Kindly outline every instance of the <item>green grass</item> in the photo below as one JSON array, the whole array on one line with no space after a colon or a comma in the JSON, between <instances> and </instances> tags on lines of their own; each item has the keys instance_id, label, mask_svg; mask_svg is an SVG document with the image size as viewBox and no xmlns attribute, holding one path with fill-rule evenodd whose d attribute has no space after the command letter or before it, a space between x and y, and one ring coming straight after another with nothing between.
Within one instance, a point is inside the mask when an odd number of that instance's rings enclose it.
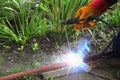
<instances>
[{"instance_id":1,"label":"green grass","mask_svg":"<svg viewBox=\"0 0 120 80\"><path fill-rule=\"evenodd\" d=\"M66 38L65 34L65 30L67 30L69 36L73 35L75 31L74 30L73 25L69 25L65 26L61 25L61 22L64 20L71 19L69 18L74 18L75 16L76 11L81 7L89 2L88 0L59 0L42 0L44 1L31 0L27 2L23 2L23 0L9 0L11 1L6 1L8 5L5 4L5 2L3 6L2 4L3 10L7 12L4 16L4 19L1 19L0 22L0 41L1 41L0 45L6 44L6 43L14 41L18 44L20 43L20 44L24 45L27 41L33 37L39 36L46 36L47 33L51 34L52 38L58 41L62 39L65 40Z\"/></svg>"},{"instance_id":2,"label":"green grass","mask_svg":"<svg viewBox=\"0 0 120 80\"><path fill-rule=\"evenodd\" d=\"M120 23L119 25L120 21L120 10L118 8L114 10L110 10L106 12L104 16L104 20L109 21L107 22L114 26L119 27L120 27Z\"/></svg>"},{"instance_id":3,"label":"green grass","mask_svg":"<svg viewBox=\"0 0 120 80\"><path fill-rule=\"evenodd\" d=\"M65 39L65 30L67 30L69 38L71 36L77 36L75 32L74 33L74 29L73 25L67 25L65 26L61 25L61 23L64 19L65 20L75 17L75 14L78 9L91 1L91 0L53 0L45 0L41 1L35 0L31 0L27 2L24 3L22 0L14 0L6 1L2 0L0 4L1 4L0 13L1 14L0 18L0 37L1 45L8 42L14 41L23 45L30 39L33 37L39 36L46 36L47 33L51 34L52 38L56 39L57 40ZM113 10L112 12L110 11L106 12L103 16L105 21L109 21L107 22L110 23L115 26L119 26L120 18L119 4L118 3L117 9ZM100 30L97 26L100 26L98 25L97 24L96 27L92 29L95 30ZM81 30L77 33L82 34L85 32L82 30ZM101 24L100 24L104 29L105 27L105 25ZM3 15L2 9L5 13Z\"/></svg>"},{"instance_id":4,"label":"green grass","mask_svg":"<svg viewBox=\"0 0 120 80\"><path fill-rule=\"evenodd\" d=\"M16 43L25 44L27 41L28 40L32 37L39 36L45 36L48 31L49 31L51 26L49 21L45 18L42 18L43 13L36 7L34 5L34 8L32 2L27 2L26 4L21 1L12 0L12 4L14 4L15 10L12 6L4 7L4 9L6 9L11 14L12 20L10 19L6 16L5 15L5 19L1 21L0 26L0 42L1 40L2 44L8 42L15 41ZM32 9L33 8L35 9Z\"/></svg>"},{"instance_id":5,"label":"green grass","mask_svg":"<svg viewBox=\"0 0 120 80\"><path fill-rule=\"evenodd\" d=\"M77 10L88 2L88 0L44 0L44 2L43 0L41 4L40 2L40 7L44 12L45 14L51 22L53 27L54 27L53 32L53 38L57 38L58 40L60 39L64 39L65 37L65 28L68 32L68 34L69 36L73 34L74 32L73 25L68 26L68 24L66 27L62 25L61 24L62 21L65 20L72 18L76 17L75 16L75 14Z\"/></svg>"},{"instance_id":6,"label":"green grass","mask_svg":"<svg viewBox=\"0 0 120 80\"><path fill-rule=\"evenodd\" d=\"M5 6L9 6L9 0L0 0L0 23L1 21L1 20L5 19L5 16L9 16L10 19L10 15L9 12L4 9Z\"/></svg>"}]
</instances>

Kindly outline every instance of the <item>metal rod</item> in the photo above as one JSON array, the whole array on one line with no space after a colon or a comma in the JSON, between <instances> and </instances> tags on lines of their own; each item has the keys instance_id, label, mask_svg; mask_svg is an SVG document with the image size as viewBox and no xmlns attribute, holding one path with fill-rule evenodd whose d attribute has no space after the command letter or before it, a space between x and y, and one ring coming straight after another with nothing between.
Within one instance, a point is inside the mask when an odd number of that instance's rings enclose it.
<instances>
[{"instance_id":1,"label":"metal rod","mask_svg":"<svg viewBox=\"0 0 120 80\"><path fill-rule=\"evenodd\" d=\"M65 33L68 46L68 47L70 50L71 52L70 40L69 42L68 34L66 29L66 25L65 28Z\"/></svg>"},{"instance_id":2,"label":"metal rod","mask_svg":"<svg viewBox=\"0 0 120 80\"><path fill-rule=\"evenodd\" d=\"M50 70L59 68L67 66L68 65L64 62L60 62L62 63L57 63L50 65L45 66L38 68L27 71L16 73L9 75L1 77L0 76L0 80L9 80L13 79L27 75L38 73L44 72Z\"/></svg>"}]
</instances>

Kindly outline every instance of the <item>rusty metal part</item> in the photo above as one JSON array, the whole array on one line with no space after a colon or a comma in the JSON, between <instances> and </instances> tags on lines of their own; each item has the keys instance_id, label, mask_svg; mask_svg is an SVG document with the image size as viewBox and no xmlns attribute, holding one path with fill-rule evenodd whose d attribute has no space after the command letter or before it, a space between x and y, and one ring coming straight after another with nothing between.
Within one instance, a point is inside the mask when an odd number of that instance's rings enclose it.
<instances>
[{"instance_id":1,"label":"rusty metal part","mask_svg":"<svg viewBox=\"0 0 120 80\"><path fill-rule=\"evenodd\" d=\"M45 71L59 68L67 66L67 64L63 62L62 63L58 63L50 65L45 66L38 68L27 71L17 73L6 76L0 77L0 80L9 80L13 79L27 75L38 73L44 72Z\"/></svg>"},{"instance_id":2,"label":"rusty metal part","mask_svg":"<svg viewBox=\"0 0 120 80\"><path fill-rule=\"evenodd\" d=\"M114 52L112 51L108 51L104 53L103 53L101 57L101 54L92 54L88 56L87 55L84 59L84 62L88 64L93 68L98 67L96 66L104 65L105 64L110 65L114 67L120 67L120 61L119 57L115 56L114 57Z\"/></svg>"},{"instance_id":3,"label":"rusty metal part","mask_svg":"<svg viewBox=\"0 0 120 80\"><path fill-rule=\"evenodd\" d=\"M86 62L86 63L91 61L95 61L100 59L109 58L114 58L115 56L114 57L114 52L112 51L107 51L101 55L101 53L97 54L94 54L90 53L90 55L89 55L84 58L84 62Z\"/></svg>"}]
</instances>

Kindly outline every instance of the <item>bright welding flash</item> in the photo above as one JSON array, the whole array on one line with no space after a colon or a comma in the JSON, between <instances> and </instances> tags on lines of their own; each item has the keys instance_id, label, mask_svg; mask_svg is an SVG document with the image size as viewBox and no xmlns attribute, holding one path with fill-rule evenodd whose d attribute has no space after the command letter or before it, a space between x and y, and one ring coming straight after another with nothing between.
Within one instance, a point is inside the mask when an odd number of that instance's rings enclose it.
<instances>
[{"instance_id":1,"label":"bright welding flash","mask_svg":"<svg viewBox=\"0 0 120 80\"><path fill-rule=\"evenodd\" d=\"M63 60L65 62L70 66L68 67L72 67L73 69L73 66L76 70L80 70L88 72L90 69L89 65L88 65L84 62L84 58L88 53L90 50L89 46L90 42L90 40L86 38L81 40L80 40L77 47L78 47L76 51L74 52L70 50L69 53L68 51L66 55L64 55Z\"/></svg>"},{"instance_id":2,"label":"bright welding flash","mask_svg":"<svg viewBox=\"0 0 120 80\"><path fill-rule=\"evenodd\" d=\"M70 66L78 66L80 62L81 63L84 62L82 61L84 60L80 59L78 55L73 53L68 53L70 54L66 54L64 57L64 61Z\"/></svg>"},{"instance_id":3,"label":"bright welding flash","mask_svg":"<svg viewBox=\"0 0 120 80\"><path fill-rule=\"evenodd\" d=\"M67 63L69 66L70 67L76 67L82 70L87 72L89 68L89 67L85 62L84 64L83 58L78 54L73 53L75 52L71 52L67 54L62 58L64 58L63 61Z\"/></svg>"}]
</instances>

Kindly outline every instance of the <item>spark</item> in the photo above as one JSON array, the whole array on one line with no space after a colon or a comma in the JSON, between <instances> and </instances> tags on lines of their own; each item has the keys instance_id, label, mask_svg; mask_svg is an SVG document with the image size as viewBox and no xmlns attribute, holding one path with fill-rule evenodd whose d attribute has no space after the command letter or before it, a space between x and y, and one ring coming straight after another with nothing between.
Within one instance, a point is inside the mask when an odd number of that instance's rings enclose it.
<instances>
[{"instance_id":1,"label":"spark","mask_svg":"<svg viewBox=\"0 0 120 80\"><path fill-rule=\"evenodd\" d=\"M71 53L66 54L63 58L65 59L63 61L67 63L71 66L77 66L82 63L83 63L82 57L81 59L78 55L71 52Z\"/></svg>"},{"instance_id":2,"label":"spark","mask_svg":"<svg viewBox=\"0 0 120 80\"><path fill-rule=\"evenodd\" d=\"M70 67L76 67L76 70L79 69L86 71L89 69L89 65L86 64L83 60L86 55L87 55L90 50L89 46L88 45L90 44L89 40L85 39L84 39L80 41L78 45L78 50L76 52L70 51L66 53L67 54L63 56L62 59L63 61L67 63Z\"/></svg>"}]
</instances>

